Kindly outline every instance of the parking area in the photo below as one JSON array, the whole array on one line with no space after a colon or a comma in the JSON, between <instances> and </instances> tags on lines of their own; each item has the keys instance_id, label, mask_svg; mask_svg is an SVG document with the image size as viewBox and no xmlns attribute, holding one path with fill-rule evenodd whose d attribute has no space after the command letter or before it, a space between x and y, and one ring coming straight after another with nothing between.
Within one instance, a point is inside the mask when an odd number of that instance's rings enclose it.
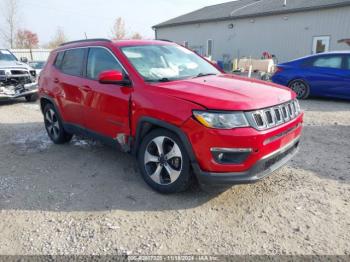
<instances>
[{"instance_id":1,"label":"parking area","mask_svg":"<svg viewBox=\"0 0 350 262\"><path fill-rule=\"evenodd\" d=\"M43 127L41 111L36 103L13 102L0 104L0 254L164 254L168 255L193 254L350 254L350 102L311 99L300 103L306 112L301 151L297 157L285 167L258 184L235 186L223 193L204 192L195 187L185 193L174 195L161 195L151 190L140 177L133 156L116 151L95 141L75 137L70 144L62 146L53 145L49 140Z\"/></svg>"}]
</instances>

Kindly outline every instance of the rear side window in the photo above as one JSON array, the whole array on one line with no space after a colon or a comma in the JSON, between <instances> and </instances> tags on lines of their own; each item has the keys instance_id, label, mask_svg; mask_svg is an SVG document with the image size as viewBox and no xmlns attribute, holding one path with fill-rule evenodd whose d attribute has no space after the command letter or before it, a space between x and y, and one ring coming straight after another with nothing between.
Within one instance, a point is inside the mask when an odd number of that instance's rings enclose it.
<instances>
[{"instance_id":1,"label":"rear side window","mask_svg":"<svg viewBox=\"0 0 350 262\"><path fill-rule=\"evenodd\" d=\"M75 76L82 76L82 73L84 61L85 49L79 48L78 49L66 50L60 68L63 73Z\"/></svg>"},{"instance_id":2,"label":"rear side window","mask_svg":"<svg viewBox=\"0 0 350 262\"><path fill-rule=\"evenodd\" d=\"M87 77L91 79L97 80L100 73L107 70L117 70L121 72L123 72L122 66L119 63L113 55L107 50L103 48L90 48L89 55L88 54L87 73Z\"/></svg>"},{"instance_id":3,"label":"rear side window","mask_svg":"<svg viewBox=\"0 0 350 262\"><path fill-rule=\"evenodd\" d=\"M64 52L59 52L56 57L54 64L54 65L56 68L60 68L63 58L64 54Z\"/></svg>"},{"instance_id":4,"label":"rear side window","mask_svg":"<svg viewBox=\"0 0 350 262\"><path fill-rule=\"evenodd\" d=\"M341 69L342 67L342 56L324 56L322 57L316 58L313 63L314 68L315 67L332 68Z\"/></svg>"}]
</instances>

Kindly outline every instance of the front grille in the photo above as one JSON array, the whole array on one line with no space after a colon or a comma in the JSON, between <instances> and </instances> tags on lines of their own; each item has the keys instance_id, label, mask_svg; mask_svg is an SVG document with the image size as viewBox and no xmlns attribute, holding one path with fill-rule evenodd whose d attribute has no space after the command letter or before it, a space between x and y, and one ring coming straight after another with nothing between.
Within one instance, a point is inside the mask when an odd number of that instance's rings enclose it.
<instances>
[{"instance_id":1,"label":"front grille","mask_svg":"<svg viewBox=\"0 0 350 262\"><path fill-rule=\"evenodd\" d=\"M14 75L27 75L30 73L28 71L22 70L11 70L11 74Z\"/></svg>"},{"instance_id":2,"label":"front grille","mask_svg":"<svg viewBox=\"0 0 350 262\"><path fill-rule=\"evenodd\" d=\"M30 76L29 75L27 76L14 76L6 77L3 79L0 78L2 84L6 86L9 85L13 86L29 84L33 82Z\"/></svg>"},{"instance_id":3,"label":"front grille","mask_svg":"<svg viewBox=\"0 0 350 262\"><path fill-rule=\"evenodd\" d=\"M247 117L251 125L255 128L259 130L264 130L272 128L281 125L294 119L301 114L301 110L299 104L297 100L293 100L284 104L268 108L247 113Z\"/></svg>"}]
</instances>

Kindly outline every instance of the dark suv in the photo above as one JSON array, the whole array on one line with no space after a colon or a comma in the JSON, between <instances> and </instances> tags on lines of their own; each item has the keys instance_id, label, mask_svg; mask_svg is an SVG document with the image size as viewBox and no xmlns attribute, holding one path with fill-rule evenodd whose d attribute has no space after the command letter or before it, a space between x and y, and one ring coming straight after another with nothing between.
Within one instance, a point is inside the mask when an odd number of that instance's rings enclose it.
<instances>
[{"instance_id":1,"label":"dark suv","mask_svg":"<svg viewBox=\"0 0 350 262\"><path fill-rule=\"evenodd\" d=\"M71 42L63 45L52 52L39 80L39 89L41 105L47 132L53 142L58 144L68 142L74 133L84 134L101 140L137 156L141 173L145 181L154 189L160 192L169 193L185 190L190 184L192 173L201 184L219 185L256 182L282 166L297 153L302 129L303 115L294 92L276 85L222 73L212 64L188 49L171 42L155 41L113 41L101 39Z\"/></svg>"}]
</instances>

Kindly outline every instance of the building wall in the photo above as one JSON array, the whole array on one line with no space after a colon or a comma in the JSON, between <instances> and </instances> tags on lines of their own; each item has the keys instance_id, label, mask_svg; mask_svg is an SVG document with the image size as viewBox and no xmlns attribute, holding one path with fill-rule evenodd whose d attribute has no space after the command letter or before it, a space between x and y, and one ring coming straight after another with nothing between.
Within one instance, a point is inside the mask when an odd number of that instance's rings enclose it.
<instances>
[{"instance_id":1,"label":"building wall","mask_svg":"<svg viewBox=\"0 0 350 262\"><path fill-rule=\"evenodd\" d=\"M207 43L207 39L213 39L213 59L220 60L239 58L244 56L257 58L261 57L264 51L275 54L280 62L286 61L311 54L312 50L313 37L318 36L330 36L330 51L335 50L350 50L349 45L336 43L339 39L350 38L350 7L341 7L332 9L288 14L254 18L196 24L176 26L156 29L156 35L157 39L167 39L182 44L187 41L190 46L198 51L203 50L203 54L206 55ZM233 28L229 29L229 24L233 24Z\"/></svg>"}]
</instances>

